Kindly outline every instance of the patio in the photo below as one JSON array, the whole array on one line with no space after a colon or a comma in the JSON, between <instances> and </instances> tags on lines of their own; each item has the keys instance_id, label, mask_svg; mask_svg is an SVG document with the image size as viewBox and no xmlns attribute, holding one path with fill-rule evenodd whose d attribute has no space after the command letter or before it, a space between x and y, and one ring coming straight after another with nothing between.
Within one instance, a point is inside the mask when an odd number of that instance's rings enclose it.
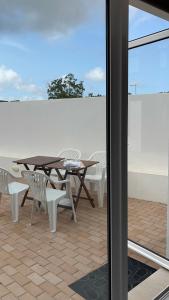
<instances>
[{"instance_id":1,"label":"patio","mask_svg":"<svg viewBox=\"0 0 169 300\"><path fill-rule=\"evenodd\" d=\"M0 265L1 269L0 274L0 297L4 300L23 299L42 299L46 300L51 299L82 299L67 286L71 283L82 277L86 274L104 264L107 260L106 227L106 208L101 209L97 208L93 209L88 201L80 200L78 211L78 223L76 224L70 220L71 212L69 211L60 212L56 236L52 238L52 236L49 230L48 219L44 214L36 214L34 220L35 225L29 227L30 215L30 203L29 199L21 210L20 220L19 224L12 224L11 220L9 203L8 198L4 196L1 208L0 229Z\"/></svg>"},{"instance_id":2,"label":"patio","mask_svg":"<svg viewBox=\"0 0 169 300\"><path fill-rule=\"evenodd\" d=\"M57 227L57 232L53 239L50 232L48 218L44 213L34 215L34 226L29 226L31 209L29 200L26 200L25 206L20 211L20 224L13 224L11 220L9 200L7 196L4 195L0 211L0 299L6 300L25 299L60 299L83 299L68 287L72 283L101 266L107 261L107 217L106 207L99 209L97 205L97 200L95 195L96 208L92 208L89 201L80 200L77 212L77 224L71 221L71 211L60 212ZM8 107L4 104L1 111L2 123L4 117L10 111L10 118L15 126L12 131L10 123L8 128L9 136L5 135L2 128L0 128L2 137L1 144L1 167L10 171L16 176L20 176L20 172L26 168L21 166L18 173L13 168L13 161L18 159L40 154L43 155L56 156L62 148L66 148L71 145L82 150L82 158L87 159L95 150L105 149L105 104L104 99L90 100L86 99L79 101L75 100L50 102L45 101L28 103L8 103ZM166 204L167 188L167 175L160 177L152 175L152 185L146 185L150 189L139 189L147 194L143 197L138 193L137 188L141 178L144 185L149 172L142 173L132 164L129 169L129 238L150 249L165 256L166 232L166 205L156 201L160 200ZM157 268L153 263L129 250L129 256ZM31 126L35 130L31 131L28 121L23 128L20 124L20 120L15 116L19 114L28 120L32 120ZM42 121L48 111L51 116L51 124L44 124ZM62 121L63 111L69 126L65 122L61 131L56 130ZM36 126L39 109L41 113L40 120L41 130ZM49 133L51 126L57 132L57 136L53 138ZM27 136L23 144L22 139L14 140L13 131L19 137ZM102 122L99 117L102 111L104 112ZM72 119L76 119L79 124L78 128ZM156 200L153 202L138 199ZM130 143L133 148L134 138ZM55 114L56 110L58 112L56 121ZM44 144L44 136L48 137ZM95 117L95 126L92 125ZM58 141L63 141L61 145Z\"/></svg>"},{"instance_id":3,"label":"patio","mask_svg":"<svg viewBox=\"0 0 169 300\"><path fill-rule=\"evenodd\" d=\"M159 254L159 255L166 256L166 232L167 224L166 226L167 220L167 206L168 205L154 202L135 199L129 199L129 205L128 216L129 220L128 227L128 231L129 239L133 240L139 244Z\"/></svg>"},{"instance_id":4,"label":"patio","mask_svg":"<svg viewBox=\"0 0 169 300\"><path fill-rule=\"evenodd\" d=\"M70 220L71 211L60 211L56 236L52 236L49 230L48 218L44 213L40 214L35 214L33 226L29 226L31 205L29 200L26 201L25 205L21 210L19 225L11 223L9 200L7 196L3 196L0 217L0 243L1 247L0 252L0 297L4 300L12 300L19 299L23 300L40 299L44 300L53 299L83 299L67 286L107 262L107 238L106 229L107 224L106 215L106 206L101 209L91 207L89 202L84 200L80 201L77 215L78 219L78 223L76 224ZM165 205L134 199L129 199L129 237L143 245L147 246L161 254L164 254L165 240L165 222L164 224ZM151 262L130 251L129 252L130 256L147 264L157 267ZM156 221L158 216L159 222Z\"/></svg>"}]
</instances>

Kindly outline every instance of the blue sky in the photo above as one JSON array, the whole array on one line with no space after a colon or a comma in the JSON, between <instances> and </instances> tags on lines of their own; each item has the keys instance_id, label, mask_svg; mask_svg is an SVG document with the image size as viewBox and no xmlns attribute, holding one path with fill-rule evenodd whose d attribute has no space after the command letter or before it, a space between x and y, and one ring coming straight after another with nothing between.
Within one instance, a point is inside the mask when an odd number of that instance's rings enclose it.
<instances>
[{"instance_id":1,"label":"blue sky","mask_svg":"<svg viewBox=\"0 0 169 300\"><path fill-rule=\"evenodd\" d=\"M72 72L78 80L84 80L85 94L87 96L89 92L105 94L105 13L103 0L95 0L93 5L89 0L73 0L69 1L72 5L68 7L67 0L52 0L48 1L44 0L29 1L15 0L6 0L0 4L0 49L1 53L0 60L0 99L6 99L10 100L17 99L25 100L42 99L47 99L47 86L50 81ZM149 93L169 90L168 74L169 70L167 55L169 45L169 41L165 41L156 47L153 45L134 50L129 55L129 84L137 84L137 93ZM164 29L169 27L168 21L163 21L146 13L140 11L134 8L130 8L130 16L129 39L133 39L143 35ZM129 85L129 90L133 93L135 89ZM158 58L159 63L155 68L154 64ZM38 1L42 4L39 11ZM150 80L153 75L154 81Z\"/></svg>"}]
</instances>

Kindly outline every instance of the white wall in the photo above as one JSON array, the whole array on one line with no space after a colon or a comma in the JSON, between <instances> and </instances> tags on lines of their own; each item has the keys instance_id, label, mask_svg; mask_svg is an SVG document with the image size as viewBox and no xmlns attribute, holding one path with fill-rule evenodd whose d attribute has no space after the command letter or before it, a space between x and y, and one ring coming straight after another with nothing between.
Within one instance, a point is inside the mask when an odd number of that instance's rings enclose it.
<instances>
[{"instance_id":1,"label":"white wall","mask_svg":"<svg viewBox=\"0 0 169 300\"><path fill-rule=\"evenodd\" d=\"M169 123L169 94L156 94L154 95L143 95L129 96L129 125L128 129L129 133L129 139L131 150L147 153L151 153L153 152L161 154L164 153L166 154L168 151Z\"/></svg>"},{"instance_id":2,"label":"white wall","mask_svg":"<svg viewBox=\"0 0 169 300\"><path fill-rule=\"evenodd\" d=\"M71 99L64 100L39 101L12 103L0 103L0 165L11 170L11 166L12 158L19 158L37 155L56 155L62 148L73 147L81 150L83 158L87 158L91 153L97 150L104 150L106 146L106 108L105 97L99 98ZM129 197L144 199L155 201L166 202L168 195L168 186L167 182L168 172L168 151L169 129L169 94L157 94L155 95L129 96L129 155L128 159L129 165Z\"/></svg>"},{"instance_id":3,"label":"white wall","mask_svg":"<svg viewBox=\"0 0 169 300\"><path fill-rule=\"evenodd\" d=\"M128 123L129 143L128 163L129 165L129 195L136 198L157 201L165 203L168 201L168 152L169 130L169 94L157 94L153 95L138 95L129 97L129 119Z\"/></svg>"},{"instance_id":4,"label":"white wall","mask_svg":"<svg viewBox=\"0 0 169 300\"><path fill-rule=\"evenodd\" d=\"M80 149L84 157L88 157L93 151L105 149L106 130L105 121L105 113L106 109L105 104L105 99L101 98L86 98L84 99L74 99L46 101L39 101L12 103L0 103L0 156L13 157L24 157L36 155L55 155L63 148L71 147Z\"/></svg>"}]
</instances>

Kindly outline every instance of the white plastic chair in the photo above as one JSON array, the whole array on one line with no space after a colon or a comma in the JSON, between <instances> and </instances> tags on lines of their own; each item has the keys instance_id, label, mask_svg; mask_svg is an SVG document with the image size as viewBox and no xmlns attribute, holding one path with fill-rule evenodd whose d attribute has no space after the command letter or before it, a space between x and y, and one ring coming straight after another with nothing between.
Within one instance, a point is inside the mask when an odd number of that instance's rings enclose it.
<instances>
[{"instance_id":1,"label":"white plastic chair","mask_svg":"<svg viewBox=\"0 0 169 300\"><path fill-rule=\"evenodd\" d=\"M68 159L72 159L79 160L81 158L81 154L80 150L71 148L67 148L65 149L64 149L59 152L57 156L60 157L62 157Z\"/></svg>"},{"instance_id":2,"label":"white plastic chair","mask_svg":"<svg viewBox=\"0 0 169 300\"><path fill-rule=\"evenodd\" d=\"M91 191L93 190L93 184L96 185L97 189L98 201L98 205L99 207L103 207L104 197L105 184L106 176L106 152L104 151L95 151L88 159L88 160L92 160L100 162L98 164L88 169L88 171L85 177L85 181L88 182L89 182Z\"/></svg>"},{"instance_id":3,"label":"white plastic chair","mask_svg":"<svg viewBox=\"0 0 169 300\"><path fill-rule=\"evenodd\" d=\"M62 149L57 155L58 157L62 157L66 159L69 159L80 160L81 156L81 151L77 149L71 148L65 148L67 149ZM55 171L52 171L51 174L50 179L51 177L54 182L55 184L56 182L57 175ZM76 176L71 176L71 179L75 179L74 180L75 189L77 189L77 180ZM65 173L65 171L64 170L60 170L60 173L63 177ZM73 184L72 180L71 183Z\"/></svg>"},{"instance_id":4,"label":"white plastic chair","mask_svg":"<svg viewBox=\"0 0 169 300\"><path fill-rule=\"evenodd\" d=\"M31 223L32 225L32 220L34 208L37 201L41 202L41 205L48 214L49 218L50 230L52 232L56 232L57 218L57 207L59 206L72 209L74 220L76 223L76 215L74 207L74 204L71 192L70 185L70 181L68 180L64 180L56 182L60 184L66 183L66 190L61 190L50 188L47 187L48 182L54 182L47 175L36 172L30 171L22 171L21 173L22 175L27 181L30 187L34 201L33 202L31 216Z\"/></svg>"},{"instance_id":5,"label":"white plastic chair","mask_svg":"<svg viewBox=\"0 0 169 300\"><path fill-rule=\"evenodd\" d=\"M26 184L20 183L16 181L17 179L10 173L7 170L0 168L0 200L2 196L2 194L6 194L11 196L11 205L12 221L14 222L18 222L19 218L19 203L18 198L19 200L19 194L24 191L28 190L29 186Z\"/></svg>"}]
</instances>

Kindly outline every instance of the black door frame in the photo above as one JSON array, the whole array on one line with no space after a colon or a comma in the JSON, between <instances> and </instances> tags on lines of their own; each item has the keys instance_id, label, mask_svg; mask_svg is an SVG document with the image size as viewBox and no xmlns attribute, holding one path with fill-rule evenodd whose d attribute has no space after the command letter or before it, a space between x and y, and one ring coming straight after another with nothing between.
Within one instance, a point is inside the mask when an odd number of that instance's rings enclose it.
<instances>
[{"instance_id":1,"label":"black door frame","mask_svg":"<svg viewBox=\"0 0 169 300\"><path fill-rule=\"evenodd\" d=\"M128 114L128 0L106 0L106 22L107 44L107 95L106 99L107 145L107 168L108 178L107 182L108 206L108 248L109 270L109 299L114 300L123 300L127 299L128 291L128 279L127 238L128 234L127 223L127 141L127 134L128 122L127 118Z\"/></svg>"}]
</instances>

